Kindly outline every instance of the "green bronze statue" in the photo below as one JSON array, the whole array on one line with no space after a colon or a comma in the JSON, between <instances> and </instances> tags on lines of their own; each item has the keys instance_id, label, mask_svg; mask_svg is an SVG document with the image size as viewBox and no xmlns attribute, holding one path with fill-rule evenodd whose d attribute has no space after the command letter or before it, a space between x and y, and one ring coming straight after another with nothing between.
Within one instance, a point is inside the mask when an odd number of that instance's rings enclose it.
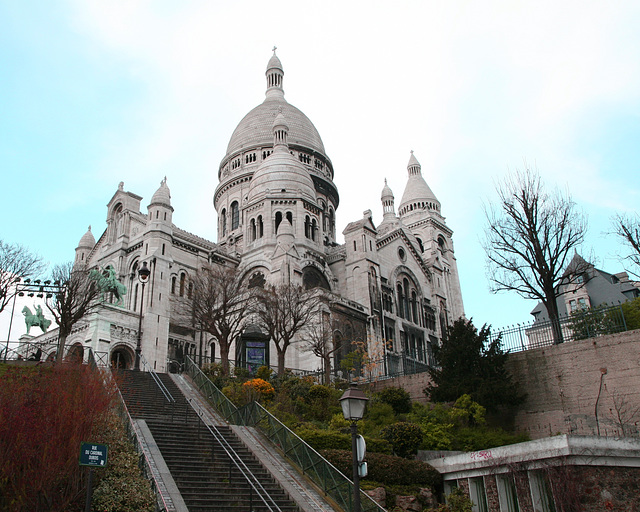
<instances>
[{"instance_id":1,"label":"green bronze statue","mask_svg":"<svg viewBox=\"0 0 640 512\"><path fill-rule=\"evenodd\" d=\"M25 322L28 335L30 332L30 328L34 326L39 327L45 333L51 324L51 320L45 319L41 306L37 305L35 308L35 314L32 313L30 309L26 306L22 309L22 312L25 317Z\"/></svg>"},{"instance_id":2,"label":"green bronze statue","mask_svg":"<svg viewBox=\"0 0 640 512\"><path fill-rule=\"evenodd\" d=\"M102 270L94 269L90 271L89 277L95 281L101 294L101 300L105 302L105 294L112 293L116 300L115 306L119 306L123 304L123 299L126 293L127 289L117 278L114 268L110 266Z\"/></svg>"}]
</instances>

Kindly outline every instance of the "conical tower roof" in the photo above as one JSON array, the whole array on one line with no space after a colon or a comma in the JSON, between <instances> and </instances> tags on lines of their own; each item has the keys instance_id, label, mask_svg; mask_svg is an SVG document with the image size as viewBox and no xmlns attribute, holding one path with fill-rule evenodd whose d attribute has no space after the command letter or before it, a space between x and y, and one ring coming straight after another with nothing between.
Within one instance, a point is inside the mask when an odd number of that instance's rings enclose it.
<instances>
[{"instance_id":1,"label":"conical tower roof","mask_svg":"<svg viewBox=\"0 0 640 512\"><path fill-rule=\"evenodd\" d=\"M171 207L171 201L170 190L167 184L167 178L165 177L161 182L160 186L157 190L152 197L150 205L156 204Z\"/></svg>"},{"instance_id":2,"label":"conical tower roof","mask_svg":"<svg viewBox=\"0 0 640 512\"><path fill-rule=\"evenodd\" d=\"M91 226L89 226L87 231L81 238L78 245L78 248L86 248L91 249L95 246L96 242L94 237L91 231Z\"/></svg>"},{"instance_id":3,"label":"conical tower roof","mask_svg":"<svg viewBox=\"0 0 640 512\"><path fill-rule=\"evenodd\" d=\"M399 207L400 216L406 213L406 207L411 211L417 208L420 209L433 209L427 205L433 205L438 212L440 209L440 203L424 179L421 172L421 166L412 151L407 168L408 170L408 180Z\"/></svg>"}]
</instances>

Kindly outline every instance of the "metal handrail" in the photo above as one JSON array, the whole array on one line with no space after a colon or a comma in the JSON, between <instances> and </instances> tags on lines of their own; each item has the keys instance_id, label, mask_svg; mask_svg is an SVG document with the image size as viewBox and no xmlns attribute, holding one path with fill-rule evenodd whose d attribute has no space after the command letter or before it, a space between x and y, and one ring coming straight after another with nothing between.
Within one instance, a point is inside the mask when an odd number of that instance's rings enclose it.
<instances>
[{"instance_id":1,"label":"metal handrail","mask_svg":"<svg viewBox=\"0 0 640 512\"><path fill-rule=\"evenodd\" d=\"M161 491L156 478L152 470L152 466L143 447L140 442L138 431L131 417L123 397L115 381L111 372L102 372L105 379L110 379L115 386L118 398L117 409L119 417L123 421L129 440L131 441L139 455L139 465L145 476L150 483L156 499L156 512L168 512L176 509L167 505L165 498ZM89 352L87 360L89 366L94 370L100 370L95 359L93 350L89 347Z\"/></svg>"},{"instance_id":2,"label":"metal handrail","mask_svg":"<svg viewBox=\"0 0 640 512\"><path fill-rule=\"evenodd\" d=\"M167 401L171 403L176 403L174 398L168 389L158 376L156 372L151 367L142 354L140 354L140 360L143 364L143 368L146 368L149 373L156 384L157 385Z\"/></svg>"},{"instance_id":3,"label":"metal handrail","mask_svg":"<svg viewBox=\"0 0 640 512\"><path fill-rule=\"evenodd\" d=\"M188 398L188 402L197 414L201 421L224 450L230 460L242 474L256 494L270 511L274 510L267 502L264 497L265 495L276 510L281 512L281 509L265 489L257 478L246 465L242 459L224 437L220 433L216 425L213 428L204 421L204 414L200 405L196 403L198 410L195 409L193 400ZM256 487L256 484L259 488L259 491Z\"/></svg>"},{"instance_id":4,"label":"metal handrail","mask_svg":"<svg viewBox=\"0 0 640 512\"><path fill-rule=\"evenodd\" d=\"M331 496L344 510L349 511L353 509L353 482L342 473L316 451L265 409L255 401L238 409L204 374L196 364L187 356L185 370L199 389L223 417L232 424L256 427L273 443L281 449L284 455L288 460L327 494ZM361 489L361 507L364 512L383 512L386 510ZM267 427L261 425L266 421Z\"/></svg>"}]
</instances>

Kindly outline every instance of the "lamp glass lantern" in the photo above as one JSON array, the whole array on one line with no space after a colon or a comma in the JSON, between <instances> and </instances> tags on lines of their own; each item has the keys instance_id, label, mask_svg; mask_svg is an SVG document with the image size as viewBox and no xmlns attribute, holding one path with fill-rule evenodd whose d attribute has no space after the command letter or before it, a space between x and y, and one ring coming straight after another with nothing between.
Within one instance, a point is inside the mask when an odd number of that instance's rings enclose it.
<instances>
[{"instance_id":1,"label":"lamp glass lantern","mask_svg":"<svg viewBox=\"0 0 640 512\"><path fill-rule=\"evenodd\" d=\"M364 414L366 403L368 399L362 391L358 389L356 384L351 384L350 388L345 391L340 399L341 406L343 411L344 418L350 421L355 422L361 420Z\"/></svg>"},{"instance_id":2,"label":"lamp glass lantern","mask_svg":"<svg viewBox=\"0 0 640 512\"><path fill-rule=\"evenodd\" d=\"M145 284L148 280L151 272L147 265L147 262L143 262L141 268L138 269L138 277L141 283Z\"/></svg>"}]
</instances>

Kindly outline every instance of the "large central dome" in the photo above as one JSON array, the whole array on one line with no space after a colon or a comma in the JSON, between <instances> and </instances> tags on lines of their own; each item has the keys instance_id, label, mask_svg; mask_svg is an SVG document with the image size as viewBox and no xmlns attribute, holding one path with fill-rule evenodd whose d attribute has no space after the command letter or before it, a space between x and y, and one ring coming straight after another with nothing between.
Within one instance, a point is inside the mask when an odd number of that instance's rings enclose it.
<instances>
[{"instance_id":1,"label":"large central dome","mask_svg":"<svg viewBox=\"0 0 640 512\"><path fill-rule=\"evenodd\" d=\"M250 111L240 122L232 134L227 150L227 155L231 155L242 149L258 146L269 146L273 144L272 127L278 113L282 113L285 117L289 126L289 144L298 145L324 154L324 146L318 131L306 115L294 106L289 104L284 98L267 98L263 103Z\"/></svg>"},{"instance_id":2,"label":"large central dome","mask_svg":"<svg viewBox=\"0 0 640 512\"><path fill-rule=\"evenodd\" d=\"M273 142L272 127L277 115L281 113L286 117L289 128L289 145L298 145L310 150L318 152L324 155L324 146L320 136L314 125L304 113L286 101L282 85L283 69L279 59L274 54L270 60L266 70L268 88L265 101L250 111L240 122L232 134L227 150L227 156L230 156L241 150L253 147L271 146Z\"/></svg>"}]
</instances>

